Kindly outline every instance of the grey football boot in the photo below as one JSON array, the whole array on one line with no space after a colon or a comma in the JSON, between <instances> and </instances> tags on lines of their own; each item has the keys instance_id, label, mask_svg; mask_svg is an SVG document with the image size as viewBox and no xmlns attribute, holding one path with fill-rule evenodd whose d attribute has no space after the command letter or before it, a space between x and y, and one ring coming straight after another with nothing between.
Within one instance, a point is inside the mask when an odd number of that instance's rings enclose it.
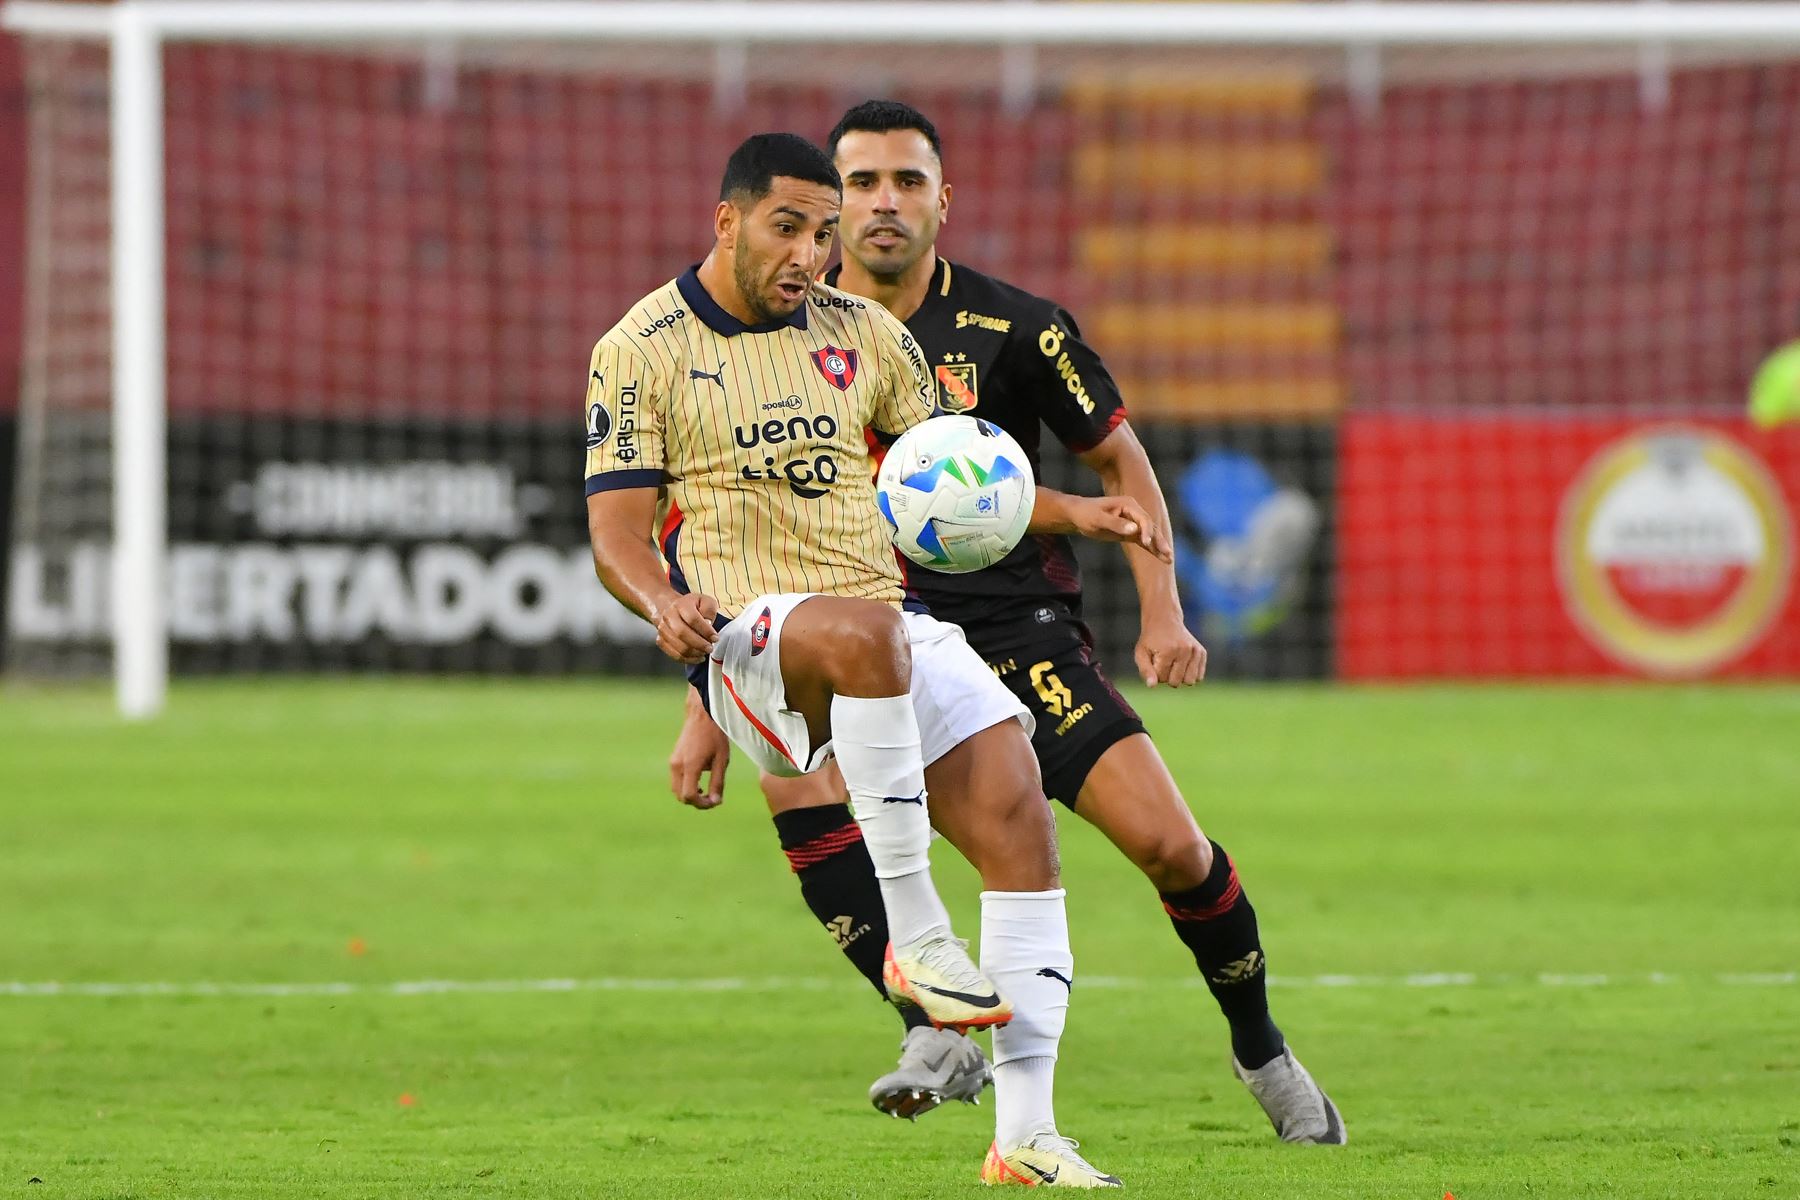
<instances>
[{"instance_id":1,"label":"grey football boot","mask_svg":"<svg viewBox=\"0 0 1800 1200\"><path fill-rule=\"evenodd\" d=\"M1335 1105L1288 1049L1284 1048L1280 1055L1258 1069L1248 1070L1233 1058L1233 1070L1265 1112L1282 1141L1294 1143L1340 1145L1348 1141L1345 1126Z\"/></svg>"},{"instance_id":2,"label":"grey football boot","mask_svg":"<svg viewBox=\"0 0 1800 1200\"><path fill-rule=\"evenodd\" d=\"M952 1030L920 1026L908 1030L903 1040L900 1060L895 1070L879 1078L870 1088L869 1097L875 1108L894 1117L913 1120L949 1099L978 1104L983 1089L992 1082L992 1071L979 1046L972 1039Z\"/></svg>"}]
</instances>

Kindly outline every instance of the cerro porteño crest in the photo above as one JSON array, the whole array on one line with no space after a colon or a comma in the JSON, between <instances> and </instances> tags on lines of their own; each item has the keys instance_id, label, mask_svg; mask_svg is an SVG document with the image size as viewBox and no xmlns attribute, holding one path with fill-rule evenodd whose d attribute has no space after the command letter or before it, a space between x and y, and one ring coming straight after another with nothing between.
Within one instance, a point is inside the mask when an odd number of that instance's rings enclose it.
<instances>
[{"instance_id":1,"label":"cerro porte\u00f1o crest","mask_svg":"<svg viewBox=\"0 0 1800 1200\"><path fill-rule=\"evenodd\" d=\"M810 357L826 380L841 391L846 391L851 385L856 375L859 353L854 349L842 350L828 344L821 349L811 353Z\"/></svg>"}]
</instances>

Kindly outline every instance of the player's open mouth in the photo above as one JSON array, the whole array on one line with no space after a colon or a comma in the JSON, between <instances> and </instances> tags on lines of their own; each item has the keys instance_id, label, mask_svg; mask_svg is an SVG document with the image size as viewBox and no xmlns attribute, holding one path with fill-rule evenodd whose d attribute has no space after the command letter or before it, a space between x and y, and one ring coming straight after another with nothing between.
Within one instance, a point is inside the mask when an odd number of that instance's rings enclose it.
<instances>
[{"instance_id":1,"label":"player's open mouth","mask_svg":"<svg viewBox=\"0 0 1800 1200\"><path fill-rule=\"evenodd\" d=\"M807 290L807 284L802 282L787 281L777 283L776 290L783 300L791 302L801 299Z\"/></svg>"},{"instance_id":2,"label":"player's open mouth","mask_svg":"<svg viewBox=\"0 0 1800 1200\"><path fill-rule=\"evenodd\" d=\"M905 238L903 234L897 231L885 228L872 231L865 239L868 244L884 249L896 247L904 242Z\"/></svg>"}]
</instances>

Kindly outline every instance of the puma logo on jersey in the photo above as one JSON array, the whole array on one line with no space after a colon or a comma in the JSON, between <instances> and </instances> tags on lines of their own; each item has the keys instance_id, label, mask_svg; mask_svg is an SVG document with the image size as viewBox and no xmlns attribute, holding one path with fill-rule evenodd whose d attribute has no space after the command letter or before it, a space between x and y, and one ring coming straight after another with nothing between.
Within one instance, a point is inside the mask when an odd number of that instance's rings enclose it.
<instances>
[{"instance_id":1,"label":"puma logo on jersey","mask_svg":"<svg viewBox=\"0 0 1800 1200\"><path fill-rule=\"evenodd\" d=\"M916 796L883 796L883 803L895 803L924 805L925 792L921 790Z\"/></svg>"},{"instance_id":2,"label":"puma logo on jersey","mask_svg":"<svg viewBox=\"0 0 1800 1200\"><path fill-rule=\"evenodd\" d=\"M721 360L715 372L710 373L690 368L689 373L689 381L702 380L710 380L716 384L723 390L724 388L722 377L724 362Z\"/></svg>"}]
</instances>

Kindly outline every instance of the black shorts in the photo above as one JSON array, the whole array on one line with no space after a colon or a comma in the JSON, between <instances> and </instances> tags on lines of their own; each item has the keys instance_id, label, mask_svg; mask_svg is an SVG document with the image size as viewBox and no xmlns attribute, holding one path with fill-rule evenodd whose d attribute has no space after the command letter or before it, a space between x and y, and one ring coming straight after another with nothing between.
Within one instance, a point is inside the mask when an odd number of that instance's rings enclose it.
<instances>
[{"instance_id":1,"label":"black shorts","mask_svg":"<svg viewBox=\"0 0 1800 1200\"><path fill-rule=\"evenodd\" d=\"M1091 633L1083 622L1061 605L1048 605L1022 620L997 624L974 623L963 625L968 642L1033 714L1037 724L1032 738L1046 795L1074 809L1080 791L1091 769L1108 748L1125 738L1146 731L1141 719L1109 680L1094 657Z\"/></svg>"}]
</instances>

